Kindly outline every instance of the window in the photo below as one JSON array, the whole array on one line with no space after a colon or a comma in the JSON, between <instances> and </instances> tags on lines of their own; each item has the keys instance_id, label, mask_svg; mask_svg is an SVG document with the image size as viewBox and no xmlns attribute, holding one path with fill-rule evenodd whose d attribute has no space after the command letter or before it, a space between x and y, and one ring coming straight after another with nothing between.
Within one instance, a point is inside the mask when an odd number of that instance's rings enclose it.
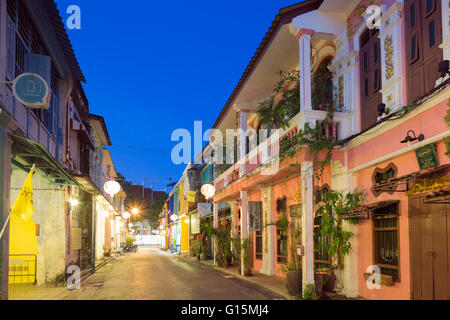
<instances>
[{"instance_id":1,"label":"window","mask_svg":"<svg viewBox=\"0 0 450 320\"><path fill-rule=\"evenodd\" d=\"M312 77L312 98L313 110L327 111L333 104L333 89L332 74L328 67L331 63L333 58L331 57L326 57L320 64L317 68Z\"/></svg>"},{"instance_id":2,"label":"window","mask_svg":"<svg viewBox=\"0 0 450 320\"><path fill-rule=\"evenodd\" d=\"M277 262L279 263L283 263L283 264L287 263L287 253L288 247L287 249L288 242L288 238L284 231L282 230L277 228Z\"/></svg>"},{"instance_id":3,"label":"window","mask_svg":"<svg viewBox=\"0 0 450 320\"><path fill-rule=\"evenodd\" d=\"M361 128L363 131L373 126L377 121L378 116L377 107L382 101L382 95L379 91L381 88L381 51L380 46L379 31L378 29L372 30L366 29L362 34L360 38L360 70L361 104Z\"/></svg>"},{"instance_id":4,"label":"window","mask_svg":"<svg viewBox=\"0 0 450 320\"><path fill-rule=\"evenodd\" d=\"M314 261L315 269L329 269L331 265L331 260L326 249L327 246L330 242L330 236L320 236L319 231L321 223L321 215L317 215L314 219L314 247L315 259Z\"/></svg>"},{"instance_id":5,"label":"window","mask_svg":"<svg viewBox=\"0 0 450 320\"><path fill-rule=\"evenodd\" d=\"M429 46L430 48L434 46L436 42L435 35L435 22L434 20L429 23Z\"/></svg>"},{"instance_id":6,"label":"window","mask_svg":"<svg viewBox=\"0 0 450 320\"><path fill-rule=\"evenodd\" d=\"M398 203L384 208L378 209L374 211L373 228L374 263L379 266L383 275L393 276L392 277L394 281L399 282L400 280L399 253L399 236L398 213Z\"/></svg>"},{"instance_id":7,"label":"window","mask_svg":"<svg viewBox=\"0 0 450 320\"><path fill-rule=\"evenodd\" d=\"M256 234L256 259L261 260L262 260L263 256L263 235L262 231L257 231Z\"/></svg>"},{"instance_id":8,"label":"window","mask_svg":"<svg viewBox=\"0 0 450 320\"><path fill-rule=\"evenodd\" d=\"M412 102L417 99L426 94L435 87L436 82L440 77L437 66L440 61L443 60L443 51L439 46L442 41L442 18L441 1L431 0L405 0L405 7L410 9L405 10L405 21L406 61L408 62L406 66L407 82L407 94L408 102Z\"/></svg>"}]
</instances>

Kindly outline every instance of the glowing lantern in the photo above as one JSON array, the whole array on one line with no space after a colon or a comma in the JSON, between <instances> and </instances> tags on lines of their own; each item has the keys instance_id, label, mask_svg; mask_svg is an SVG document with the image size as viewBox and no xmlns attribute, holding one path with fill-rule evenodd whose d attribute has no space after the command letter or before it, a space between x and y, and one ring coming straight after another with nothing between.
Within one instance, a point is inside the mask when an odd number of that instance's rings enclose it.
<instances>
[{"instance_id":1,"label":"glowing lantern","mask_svg":"<svg viewBox=\"0 0 450 320\"><path fill-rule=\"evenodd\" d=\"M109 181L104 184L104 191L110 195L113 196L120 192L120 190L121 188L119 183L115 181Z\"/></svg>"},{"instance_id":2,"label":"glowing lantern","mask_svg":"<svg viewBox=\"0 0 450 320\"><path fill-rule=\"evenodd\" d=\"M215 194L216 190L214 186L210 184L206 184L202 186L201 191L202 195L204 195L207 200L213 198Z\"/></svg>"},{"instance_id":3,"label":"glowing lantern","mask_svg":"<svg viewBox=\"0 0 450 320\"><path fill-rule=\"evenodd\" d=\"M130 217L130 213L128 212L124 212L122 215L123 218L125 219L129 219Z\"/></svg>"}]
</instances>

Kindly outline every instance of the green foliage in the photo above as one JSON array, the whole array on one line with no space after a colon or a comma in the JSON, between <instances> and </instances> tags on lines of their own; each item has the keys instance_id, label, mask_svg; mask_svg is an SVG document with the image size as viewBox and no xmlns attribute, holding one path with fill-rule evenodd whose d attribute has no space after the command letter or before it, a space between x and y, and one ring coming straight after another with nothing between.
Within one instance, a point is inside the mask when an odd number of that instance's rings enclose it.
<instances>
[{"instance_id":1,"label":"green foliage","mask_svg":"<svg viewBox=\"0 0 450 320\"><path fill-rule=\"evenodd\" d=\"M249 239L244 239L242 244L243 254L243 263L245 268L249 268L250 267L249 263L249 259L248 252L250 244L251 243Z\"/></svg>"},{"instance_id":2,"label":"green foliage","mask_svg":"<svg viewBox=\"0 0 450 320\"><path fill-rule=\"evenodd\" d=\"M298 113L300 102L299 79L299 70L293 70L289 72L279 71L280 80L276 85L270 97L259 104L258 111L258 115L261 120L263 127L271 129L287 128L289 120Z\"/></svg>"},{"instance_id":3,"label":"green foliage","mask_svg":"<svg viewBox=\"0 0 450 320\"><path fill-rule=\"evenodd\" d=\"M241 238L239 237L235 238L231 238L231 240L234 250L235 255L235 259L240 263L241 259L241 247L242 249Z\"/></svg>"},{"instance_id":4,"label":"green foliage","mask_svg":"<svg viewBox=\"0 0 450 320\"><path fill-rule=\"evenodd\" d=\"M129 236L127 236L126 239L126 245L129 246L133 246L134 243L134 239Z\"/></svg>"},{"instance_id":5,"label":"green foliage","mask_svg":"<svg viewBox=\"0 0 450 320\"><path fill-rule=\"evenodd\" d=\"M330 240L323 242L319 240L317 250L325 249L332 260L337 262L337 266L340 268L343 264L343 256L348 255L351 248L350 238L351 239L354 233L348 231L344 231L342 225L342 215L359 207L362 199L362 194L357 192L344 194L343 193L332 190L325 194L325 195L323 204L318 209L317 213L321 218L321 222L318 233L314 237L324 237ZM359 222L355 219L349 219L348 222L352 224L356 224Z\"/></svg>"},{"instance_id":6,"label":"green foliage","mask_svg":"<svg viewBox=\"0 0 450 320\"><path fill-rule=\"evenodd\" d=\"M303 299L306 300L317 300L318 298L318 297L315 290L315 285L313 284L307 284L303 290Z\"/></svg>"},{"instance_id":7,"label":"green foliage","mask_svg":"<svg viewBox=\"0 0 450 320\"><path fill-rule=\"evenodd\" d=\"M327 130L333 127L334 111L329 107L327 115L324 120L316 124L316 125L313 129L309 123L305 123L304 128L299 130L298 134L292 138L286 137L280 141L280 161L282 161L288 157L293 158L297 151L301 150L303 147L307 147L310 155L313 156L315 162L319 165L320 169L319 171L320 175L315 176L318 180L323 173L324 167L330 163L332 158L334 147L340 144L333 136L330 131L328 135L326 135ZM321 151L326 151L325 158L321 160L319 157Z\"/></svg>"},{"instance_id":8,"label":"green foliage","mask_svg":"<svg viewBox=\"0 0 450 320\"><path fill-rule=\"evenodd\" d=\"M444 138L444 143L446 147L446 155L450 157L450 136L448 136ZM446 115L444 119L448 127L450 127L450 98L447 104L449 108L447 111Z\"/></svg>"},{"instance_id":9,"label":"green foliage","mask_svg":"<svg viewBox=\"0 0 450 320\"><path fill-rule=\"evenodd\" d=\"M273 224L269 224L267 226L274 225L284 233L288 235L288 265L280 265L279 271L286 275L290 271L300 271L300 262L298 258L297 251L297 247L296 245L297 241L301 236L301 230L296 230L294 225L289 220L286 212L284 210L280 215L277 221Z\"/></svg>"}]
</instances>

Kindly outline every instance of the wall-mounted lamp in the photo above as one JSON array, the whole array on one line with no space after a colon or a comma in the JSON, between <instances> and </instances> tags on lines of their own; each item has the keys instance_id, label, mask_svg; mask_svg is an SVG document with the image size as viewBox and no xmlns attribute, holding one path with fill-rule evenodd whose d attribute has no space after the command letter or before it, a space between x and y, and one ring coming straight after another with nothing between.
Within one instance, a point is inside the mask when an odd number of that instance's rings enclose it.
<instances>
[{"instance_id":1,"label":"wall-mounted lamp","mask_svg":"<svg viewBox=\"0 0 450 320\"><path fill-rule=\"evenodd\" d=\"M378 105L377 109L379 117L380 117L384 114L386 113L386 104L382 103Z\"/></svg>"},{"instance_id":2,"label":"wall-mounted lamp","mask_svg":"<svg viewBox=\"0 0 450 320\"><path fill-rule=\"evenodd\" d=\"M78 201L77 199L73 199L73 198L68 201L70 202L72 207L73 207L77 206L79 202Z\"/></svg>"},{"instance_id":3,"label":"wall-mounted lamp","mask_svg":"<svg viewBox=\"0 0 450 320\"><path fill-rule=\"evenodd\" d=\"M413 130L409 130L407 133L407 135L404 140L401 141L402 144L407 143L409 144L414 141L423 141L425 140L425 136L422 134L420 134L417 138L415 132ZM411 132L412 136L410 134Z\"/></svg>"},{"instance_id":4,"label":"wall-mounted lamp","mask_svg":"<svg viewBox=\"0 0 450 320\"><path fill-rule=\"evenodd\" d=\"M450 61L448 60L444 60L440 62L439 61L439 65L438 70L441 75L442 78L444 78L448 75L450 75Z\"/></svg>"}]
</instances>

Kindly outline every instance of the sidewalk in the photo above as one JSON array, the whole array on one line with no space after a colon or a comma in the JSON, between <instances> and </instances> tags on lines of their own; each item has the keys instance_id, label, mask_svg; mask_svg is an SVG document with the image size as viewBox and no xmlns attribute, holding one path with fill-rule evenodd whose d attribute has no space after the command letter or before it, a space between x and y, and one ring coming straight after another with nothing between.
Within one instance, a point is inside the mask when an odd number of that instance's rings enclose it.
<instances>
[{"instance_id":1,"label":"sidewalk","mask_svg":"<svg viewBox=\"0 0 450 320\"><path fill-rule=\"evenodd\" d=\"M8 291L8 299L11 300L63 300L70 292L65 285L63 286L46 285L42 286L37 286L25 284L23 285L9 285ZM104 266L110 262L116 256L113 256L96 262L96 271ZM81 279L82 283L86 279L93 274L90 270L86 270L81 272Z\"/></svg>"}]
</instances>

